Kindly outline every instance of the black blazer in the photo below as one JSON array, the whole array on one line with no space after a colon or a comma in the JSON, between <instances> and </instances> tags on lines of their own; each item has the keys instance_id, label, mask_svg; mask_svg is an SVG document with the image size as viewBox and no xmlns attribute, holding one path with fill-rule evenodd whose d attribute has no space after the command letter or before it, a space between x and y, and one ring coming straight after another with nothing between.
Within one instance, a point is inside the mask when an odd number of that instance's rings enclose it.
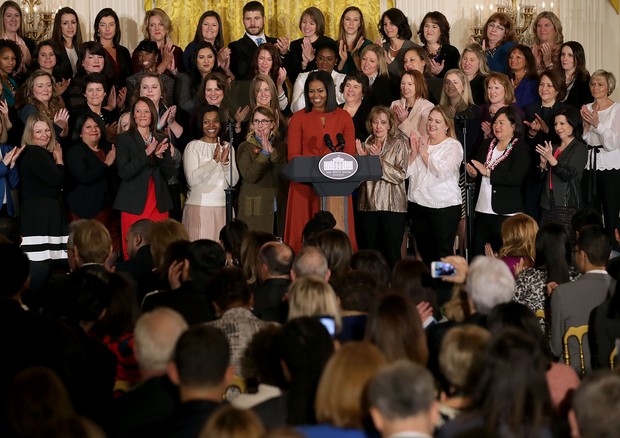
<instances>
[{"instance_id":1,"label":"black blazer","mask_svg":"<svg viewBox=\"0 0 620 438\"><path fill-rule=\"evenodd\" d=\"M66 52L64 45L53 40L52 40L55 48L55 52L57 56L57 66L58 72L62 79L69 79L73 78L74 74L72 66L69 58Z\"/></svg>"},{"instance_id":2,"label":"black blazer","mask_svg":"<svg viewBox=\"0 0 620 438\"><path fill-rule=\"evenodd\" d=\"M316 58L308 63L305 69L302 69L301 65L303 57L302 54L302 47L303 37L290 42L289 51L284 58L284 65L287 71L287 75L293 85L299 73L317 70ZM328 44L334 45L338 47L334 40L327 36L323 35L318 37L316 41L312 43L312 45L316 52L317 46Z\"/></svg>"},{"instance_id":3,"label":"black blazer","mask_svg":"<svg viewBox=\"0 0 620 438\"><path fill-rule=\"evenodd\" d=\"M389 76L383 75L378 75L375 80L371 86L372 91L372 95L368 98L372 100L374 105L381 105L385 106L389 108L392 102L400 97L399 94L395 93L393 82Z\"/></svg>"},{"instance_id":4,"label":"black blazer","mask_svg":"<svg viewBox=\"0 0 620 438\"><path fill-rule=\"evenodd\" d=\"M530 161L530 157L526 146L523 142L519 141L513 146L513 150L505 160L498 164L496 168L491 171L490 181L492 188L492 195L491 204L494 212L500 215L522 212L524 209L522 190L522 186L529 169ZM478 151L478 161L485 163L488 150L491 140L486 140ZM478 198L482 176L478 173L476 185L476 200Z\"/></svg>"},{"instance_id":5,"label":"black blazer","mask_svg":"<svg viewBox=\"0 0 620 438\"><path fill-rule=\"evenodd\" d=\"M66 159L66 166L73 180L72 186L67 196L68 205L71 212L82 218L90 219L95 217L100 212L113 203L115 192L115 186L114 182L116 169L105 165L103 161L82 141L69 148ZM109 149L104 149L106 156Z\"/></svg>"},{"instance_id":6,"label":"black blazer","mask_svg":"<svg viewBox=\"0 0 620 438\"><path fill-rule=\"evenodd\" d=\"M161 159L156 158L153 153L150 157L145 154L145 142L137 131L130 131L118 135L116 145L116 158L118 173L121 179L120 187L114 203L114 208L121 211L137 215L144 211L148 191L149 179L153 178L155 188L157 207L160 212L169 211L173 206L171 198L166 181L177 173L169 149L166 150ZM157 136L160 142L164 137Z\"/></svg>"},{"instance_id":7,"label":"black blazer","mask_svg":"<svg viewBox=\"0 0 620 438\"><path fill-rule=\"evenodd\" d=\"M576 79L567 97L564 102L567 105L575 107L579 110L585 104L595 101L591 93L589 85L589 76L587 80L582 80Z\"/></svg>"},{"instance_id":8,"label":"black blazer","mask_svg":"<svg viewBox=\"0 0 620 438\"><path fill-rule=\"evenodd\" d=\"M576 208L580 208L582 204L581 195L581 179L587 160L588 152L587 145L575 138L558 157L558 164L552 167L551 174L553 186L553 194L555 205ZM551 209L550 200L551 191L549 187L549 177L548 170L542 172L542 176L545 177L545 183L540 202L541 207L547 210ZM557 149L557 143L553 148L554 154Z\"/></svg>"},{"instance_id":9,"label":"black blazer","mask_svg":"<svg viewBox=\"0 0 620 438\"><path fill-rule=\"evenodd\" d=\"M258 47L254 41L246 33L242 38L236 41L231 42L228 47L231 49L231 58L230 67L232 72L237 80L250 80L252 76L251 68L255 53ZM267 42L274 44L278 41L276 38L265 36Z\"/></svg>"}]
</instances>

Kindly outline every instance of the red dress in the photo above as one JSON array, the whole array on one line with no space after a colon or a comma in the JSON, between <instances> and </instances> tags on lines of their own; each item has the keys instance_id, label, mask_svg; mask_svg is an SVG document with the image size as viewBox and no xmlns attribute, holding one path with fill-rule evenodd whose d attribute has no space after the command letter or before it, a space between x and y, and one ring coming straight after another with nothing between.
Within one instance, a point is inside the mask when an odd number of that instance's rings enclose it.
<instances>
[{"instance_id":1,"label":"red dress","mask_svg":"<svg viewBox=\"0 0 620 438\"><path fill-rule=\"evenodd\" d=\"M355 131L353 121L349 113L339 107L333 111L328 113L314 111L306 112L302 110L295 113L290 121L288 131L288 160L301 156L322 156L330 152L323 140L325 134L329 134L332 140L336 145L336 134L343 133L345 140L345 152L355 156ZM302 183L291 182L288 195L284 236L284 241L290 245L296 253L302 247L302 234L304 226L320 208L319 197L310 186ZM355 238L353 208L350 196L347 204L349 209L348 220L349 236L354 252L357 248Z\"/></svg>"},{"instance_id":2,"label":"red dress","mask_svg":"<svg viewBox=\"0 0 620 438\"><path fill-rule=\"evenodd\" d=\"M149 219L155 222L161 221L169 217L168 212L160 212L157 207L157 202L154 182L152 177L149 179L147 196L144 209L142 213L138 215L136 215L126 212L121 212L121 224L122 244L123 254L126 261L128 258L126 237L129 229L136 221L143 219Z\"/></svg>"}]
</instances>

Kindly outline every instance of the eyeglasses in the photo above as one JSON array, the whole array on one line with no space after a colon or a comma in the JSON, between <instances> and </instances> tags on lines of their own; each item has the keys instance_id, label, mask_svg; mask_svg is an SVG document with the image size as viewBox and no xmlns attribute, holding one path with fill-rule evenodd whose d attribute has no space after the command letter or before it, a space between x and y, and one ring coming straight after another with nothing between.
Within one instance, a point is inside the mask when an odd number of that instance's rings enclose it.
<instances>
[{"instance_id":1,"label":"eyeglasses","mask_svg":"<svg viewBox=\"0 0 620 438\"><path fill-rule=\"evenodd\" d=\"M270 121L272 120L253 120L252 122L253 124L258 126L263 125L267 125L274 122Z\"/></svg>"}]
</instances>

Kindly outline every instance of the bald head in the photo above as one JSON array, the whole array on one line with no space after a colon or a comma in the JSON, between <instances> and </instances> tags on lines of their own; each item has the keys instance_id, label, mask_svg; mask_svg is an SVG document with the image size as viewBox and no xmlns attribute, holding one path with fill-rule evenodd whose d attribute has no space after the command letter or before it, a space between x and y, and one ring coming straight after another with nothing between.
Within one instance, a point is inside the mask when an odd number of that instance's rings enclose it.
<instances>
[{"instance_id":1,"label":"bald head","mask_svg":"<svg viewBox=\"0 0 620 438\"><path fill-rule=\"evenodd\" d=\"M164 375L179 337L188 327L187 323L179 313L169 308L162 307L143 314L138 320L134 331L135 335L135 352L140 369L143 373L154 375Z\"/></svg>"},{"instance_id":2,"label":"bald head","mask_svg":"<svg viewBox=\"0 0 620 438\"><path fill-rule=\"evenodd\" d=\"M264 280L271 278L284 277L288 278L293 262L294 256L291 247L283 243L275 242L268 242L261 246L258 255L258 261L260 268L261 279Z\"/></svg>"},{"instance_id":3,"label":"bald head","mask_svg":"<svg viewBox=\"0 0 620 438\"><path fill-rule=\"evenodd\" d=\"M291 277L293 281L296 278L311 275L319 277L327 281L329 280L331 273L328 267L327 260L322 251L317 247L311 246L307 246L302 248L295 260L291 272Z\"/></svg>"}]
</instances>

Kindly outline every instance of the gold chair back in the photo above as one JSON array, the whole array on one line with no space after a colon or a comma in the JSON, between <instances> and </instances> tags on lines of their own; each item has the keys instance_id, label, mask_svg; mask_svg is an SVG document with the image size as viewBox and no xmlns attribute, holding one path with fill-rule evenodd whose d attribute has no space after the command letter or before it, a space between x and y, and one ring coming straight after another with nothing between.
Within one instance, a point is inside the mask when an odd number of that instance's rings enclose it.
<instances>
[{"instance_id":1,"label":"gold chair back","mask_svg":"<svg viewBox=\"0 0 620 438\"><path fill-rule=\"evenodd\" d=\"M566 331L563 338L564 354L565 363L570 365L570 354L568 346L569 338L574 337L577 339L579 346L580 368L582 377L585 373L585 360L583 348L583 340L584 336L588 333L588 324L576 327L569 327Z\"/></svg>"}]
</instances>

